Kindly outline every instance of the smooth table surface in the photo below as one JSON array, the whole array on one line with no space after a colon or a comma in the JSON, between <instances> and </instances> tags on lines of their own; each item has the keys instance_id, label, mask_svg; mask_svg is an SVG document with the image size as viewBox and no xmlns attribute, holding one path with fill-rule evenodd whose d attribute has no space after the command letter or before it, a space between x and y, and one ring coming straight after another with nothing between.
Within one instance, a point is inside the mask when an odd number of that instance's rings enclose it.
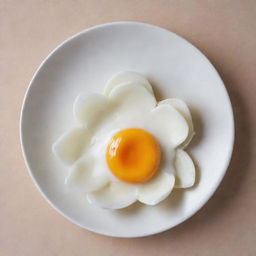
<instances>
[{"instance_id":1,"label":"smooth table surface","mask_svg":"<svg viewBox=\"0 0 256 256\"><path fill-rule=\"evenodd\" d=\"M254 132L256 128L256 21L256 4L255 0L247 1L226 0L210 1L190 1L118 0L34 1L30 0L16 1L0 0L0 157L0 256L60 255L64 256L91 255L150 255L201 256L235 255L252 256L256 255L256 197L256 144ZM227 174L214 196L195 216L172 230L150 237L134 239L124 239L105 237L79 228L58 214L40 195L28 174L21 153L19 138L19 116L24 93L33 74L41 62L53 48L70 36L93 25L119 20L131 20L155 24L177 33L197 46L212 62L219 72L229 92L234 110L236 125L236 139L233 157Z\"/></svg>"}]
</instances>

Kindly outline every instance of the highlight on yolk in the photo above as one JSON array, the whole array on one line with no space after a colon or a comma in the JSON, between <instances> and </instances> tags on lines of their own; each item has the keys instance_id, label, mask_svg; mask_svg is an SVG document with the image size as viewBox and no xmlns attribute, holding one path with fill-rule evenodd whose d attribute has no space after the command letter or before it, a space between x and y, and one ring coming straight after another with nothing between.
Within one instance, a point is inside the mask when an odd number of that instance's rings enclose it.
<instances>
[{"instance_id":1,"label":"highlight on yolk","mask_svg":"<svg viewBox=\"0 0 256 256\"><path fill-rule=\"evenodd\" d=\"M155 138L149 133L142 129L136 128L128 128L120 131L113 136L107 148L106 153L106 159L109 167L112 173L119 179L125 182L132 183L140 183L145 182L152 178L156 172L159 165L160 159L161 154L159 145Z\"/></svg>"}]
</instances>

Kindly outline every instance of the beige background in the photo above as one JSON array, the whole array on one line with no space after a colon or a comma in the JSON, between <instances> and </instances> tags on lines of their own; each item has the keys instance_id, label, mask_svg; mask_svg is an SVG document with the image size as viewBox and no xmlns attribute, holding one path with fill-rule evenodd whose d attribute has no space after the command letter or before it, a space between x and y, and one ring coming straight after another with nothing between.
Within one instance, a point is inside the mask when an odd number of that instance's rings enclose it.
<instances>
[{"instance_id":1,"label":"beige background","mask_svg":"<svg viewBox=\"0 0 256 256\"><path fill-rule=\"evenodd\" d=\"M108 0L58 0L47 1L17 0L0 0L0 158L0 256L56 255L67 256L90 255L175 255L207 256L230 255L256 256L256 164L255 152L256 108L256 1L227 1L223 0L213 1L194 1ZM36 189L28 175L22 158L19 141L19 114L24 93L35 70L48 53L66 38L84 29L97 24L120 20L130 20L141 21L158 25L173 31L188 39L206 54L220 73L229 91L234 108L236 123L236 143L231 165L225 178L215 195L204 208L189 220L172 230L151 237L136 239L121 239L105 237L80 229L53 210Z\"/></svg>"}]
</instances>

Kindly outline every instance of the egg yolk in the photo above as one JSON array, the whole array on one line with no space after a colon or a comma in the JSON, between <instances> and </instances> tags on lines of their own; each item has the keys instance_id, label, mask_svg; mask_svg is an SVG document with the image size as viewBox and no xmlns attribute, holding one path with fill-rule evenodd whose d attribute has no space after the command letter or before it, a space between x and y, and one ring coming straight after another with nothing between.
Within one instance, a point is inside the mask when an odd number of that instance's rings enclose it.
<instances>
[{"instance_id":1,"label":"egg yolk","mask_svg":"<svg viewBox=\"0 0 256 256\"><path fill-rule=\"evenodd\" d=\"M159 145L155 138L149 133L142 129L134 128L128 128L120 131L113 136L107 148L106 153L106 159L109 167L112 173L119 179L125 182L132 183L140 183L145 182L152 178L156 172L159 165L160 159L161 154Z\"/></svg>"}]
</instances>

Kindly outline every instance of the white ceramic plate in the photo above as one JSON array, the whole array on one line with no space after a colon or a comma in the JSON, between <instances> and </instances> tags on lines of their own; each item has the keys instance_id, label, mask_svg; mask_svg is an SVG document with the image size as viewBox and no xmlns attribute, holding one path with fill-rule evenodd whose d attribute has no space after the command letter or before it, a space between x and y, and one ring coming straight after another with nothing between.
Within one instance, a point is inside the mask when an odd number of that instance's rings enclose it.
<instances>
[{"instance_id":1,"label":"white ceramic plate","mask_svg":"<svg viewBox=\"0 0 256 256\"><path fill-rule=\"evenodd\" d=\"M71 221L84 228L105 235L121 237L136 237L149 235L172 228L187 219L200 209L212 195L223 178L229 163L232 152L234 136L234 126L232 109L228 95L222 81L214 68L205 56L190 43L173 33L158 27L146 24L134 22L117 22L97 26L84 31L68 39L54 50L41 65L32 79L23 104L21 120L21 141L26 163L30 173L39 190L55 209ZM102 92L106 81L115 74L126 69L144 74L153 85L159 100L171 97L176 97L184 100L191 109L197 134L188 150L198 165L197 178L197 183L192 189L184 190L175 190L170 197L158 205L153 207L143 205L138 203L125 209L115 211L103 210L88 204L84 197L70 193L64 185L64 178L68 171L53 157L51 149L52 143L62 134L73 126L72 105L76 96L82 92Z\"/></svg>"}]
</instances>

